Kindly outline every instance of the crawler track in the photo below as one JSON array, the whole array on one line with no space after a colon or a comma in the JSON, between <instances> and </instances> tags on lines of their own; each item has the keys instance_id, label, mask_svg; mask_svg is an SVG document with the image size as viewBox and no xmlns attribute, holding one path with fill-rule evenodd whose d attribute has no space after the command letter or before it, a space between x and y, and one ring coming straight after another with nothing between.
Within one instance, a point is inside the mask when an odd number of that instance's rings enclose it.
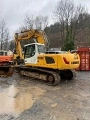
<instances>
[{"instance_id":1,"label":"crawler track","mask_svg":"<svg viewBox=\"0 0 90 120\"><path fill-rule=\"evenodd\" d=\"M69 70L61 70L60 73L61 79L68 80L73 80L76 76L76 71L71 69L67 69Z\"/></svg>"},{"instance_id":2,"label":"crawler track","mask_svg":"<svg viewBox=\"0 0 90 120\"><path fill-rule=\"evenodd\" d=\"M76 71L71 69L70 70L66 70L65 76L66 74L66 80L73 80L76 76Z\"/></svg>"},{"instance_id":3,"label":"crawler track","mask_svg":"<svg viewBox=\"0 0 90 120\"><path fill-rule=\"evenodd\" d=\"M25 67L22 67L21 69L20 67L18 71L19 75L23 76L27 76L30 77L35 78L46 81L48 85L50 85L54 86L59 84L61 79L59 73L53 71L41 69L39 68L31 68L27 67L29 68Z\"/></svg>"}]
</instances>

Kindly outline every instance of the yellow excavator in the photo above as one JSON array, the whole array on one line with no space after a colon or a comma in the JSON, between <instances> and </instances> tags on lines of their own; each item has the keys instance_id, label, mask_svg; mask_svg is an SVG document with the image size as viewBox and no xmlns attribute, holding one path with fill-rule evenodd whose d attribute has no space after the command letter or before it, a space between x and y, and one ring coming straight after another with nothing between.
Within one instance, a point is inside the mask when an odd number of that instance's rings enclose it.
<instances>
[{"instance_id":1,"label":"yellow excavator","mask_svg":"<svg viewBox=\"0 0 90 120\"><path fill-rule=\"evenodd\" d=\"M15 48L16 48L14 52L14 59L15 67L18 71L18 74L22 76L27 76L29 77L38 79L43 80L47 82L47 84L51 85L55 85L59 84L61 79L71 80L75 78L76 74L75 70L74 69L79 67L80 61L79 55L77 53L73 53L61 51L46 51L46 50L49 46L49 42L47 38L45 33L44 32L39 30L35 30L31 29L20 33L15 33ZM21 41L29 41L29 42L33 39L34 42L33 43L29 43L23 46L23 48L22 49L22 45Z\"/></svg>"}]
</instances>

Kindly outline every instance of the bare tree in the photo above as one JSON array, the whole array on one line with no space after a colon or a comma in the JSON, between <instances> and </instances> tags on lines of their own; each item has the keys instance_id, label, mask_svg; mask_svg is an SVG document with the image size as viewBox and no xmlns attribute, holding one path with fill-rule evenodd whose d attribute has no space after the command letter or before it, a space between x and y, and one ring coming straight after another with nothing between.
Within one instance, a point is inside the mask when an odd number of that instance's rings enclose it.
<instances>
[{"instance_id":1,"label":"bare tree","mask_svg":"<svg viewBox=\"0 0 90 120\"><path fill-rule=\"evenodd\" d=\"M41 16L37 16L35 19L35 25L37 29L42 29L42 25L43 17Z\"/></svg>"},{"instance_id":2,"label":"bare tree","mask_svg":"<svg viewBox=\"0 0 90 120\"><path fill-rule=\"evenodd\" d=\"M10 42L9 49L9 50L13 51L15 47L15 44L13 40Z\"/></svg>"},{"instance_id":3,"label":"bare tree","mask_svg":"<svg viewBox=\"0 0 90 120\"><path fill-rule=\"evenodd\" d=\"M43 17L43 29L45 29L48 25L48 16L44 16L46 17Z\"/></svg>"},{"instance_id":4,"label":"bare tree","mask_svg":"<svg viewBox=\"0 0 90 120\"><path fill-rule=\"evenodd\" d=\"M78 25L78 18L80 14L84 12L84 7L80 5L79 6L75 6L74 2L72 0L66 1L68 0L62 0L58 1L58 2L55 9L54 14L55 17L60 24L61 28L60 34L61 33L62 46L64 45L65 41L72 40L76 39L75 38L75 34L76 30L75 32L76 28L75 30L77 23Z\"/></svg>"},{"instance_id":5,"label":"bare tree","mask_svg":"<svg viewBox=\"0 0 90 120\"><path fill-rule=\"evenodd\" d=\"M7 45L9 38L9 31L7 27L6 28L6 24L4 20L3 19L0 23L0 44L1 50L4 49L6 50L7 49Z\"/></svg>"},{"instance_id":6,"label":"bare tree","mask_svg":"<svg viewBox=\"0 0 90 120\"><path fill-rule=\"evenodd\" d=\"M8 49L8 43L10 36L9 35L9 31L10 30L6 29L6 33L3 46L3 49L6 50Z\"/></svg>"},{"instance_id":7,"label":"bare tree","mask_svg":"<svg viewBox=\"0 0 90 120\"><path fill-rule=\"evenodd\" d=\"M60 31L61 35L62 43L63 45L65 38L66 40L65 32L68 36L69 30L69 26L74 15L74 11L75 9L73 1L61 0L59 1L58 2L54 12L54 17L55 15L56 19L58 19L59 24L60 22L61 28L61 33Z\"/></svg>"},{"instance_id":8,"label":"bare tree","mask_svg":"<svg viewBox=\"0 0 90 120\"><path fill-rule=\"evenodd\" d=\"M83 18L80 19L80 16L84 14L86 14L86 8L80 4L81 5L76 6L75 11L74 9L74 14L71 20L70 25L72 32L72 36L74 40L75 38L75 36L82 30L81 28L78 32L77 29L81 19ZM84 24L81 25L84 27Z\"/></svg>"},{"instance_id":9,"label":"bare tree","mask_svg":"<svg viewBox=\"0 0 90 120\"><path fill-rule=\"evenodd\" d=\"M35 26L37 29L41 29L41 30L45 29L45 28L48 24L48 17L47 16L43 17L45 16L37 16L35 19Z\"/></svg>"},{"instance_id":10,"label":"bare tree","mask_svg":"<svg viewBox=\"0 0 90 120\"><path fill-rule=\"evenodd\" d=\"M24 20L24 25L19 29L24 30L36 28L37 29L44 30L45 28L48 24L48 17L46 16L36 16L34 19L33 15L27 15L26 13Z\"/></svg>"},{"instance_id":11,"label":"bare tree","mask_svg":"<svg viewBox=\"0 0 90 120\"><path fill-rule=\"evenodd\" d=\"M25 17L24 21L25 23L25 28L30 29L32 29L34 25L34 20L33 15L30 15L30 16L26 14Z\"/></svg>"}]
</instances>

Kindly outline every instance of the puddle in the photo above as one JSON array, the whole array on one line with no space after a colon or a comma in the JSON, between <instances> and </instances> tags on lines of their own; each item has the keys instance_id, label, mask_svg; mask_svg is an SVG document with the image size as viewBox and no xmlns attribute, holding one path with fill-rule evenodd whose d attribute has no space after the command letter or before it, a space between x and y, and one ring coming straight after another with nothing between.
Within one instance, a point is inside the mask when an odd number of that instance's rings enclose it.
<instances>
[{"instance_id":1,"label":"puddle","mask_svg":"<svg viewBox=\"0 0 90 120\"><path fill-rule=\"evenodd\" d=\"M19 116L17 115L19 114L25 110L31 108L33 105L35 101L35 100L39 99L44 93L46 91L38 87L33 87L29 88L31 87L23 88L25 87L21 88L17 88L13 85L11 86L3 91L3 92L0 93L0 114L11 114L15 116Z\"/></svg>"}]
</instances>

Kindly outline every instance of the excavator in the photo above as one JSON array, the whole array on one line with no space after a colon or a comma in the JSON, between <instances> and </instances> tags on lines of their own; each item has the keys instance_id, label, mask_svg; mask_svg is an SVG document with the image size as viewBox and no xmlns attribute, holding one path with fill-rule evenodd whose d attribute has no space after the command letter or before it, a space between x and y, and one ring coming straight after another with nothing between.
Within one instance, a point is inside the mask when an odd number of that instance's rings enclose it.
<instances>
[{"instance_id":1,"label":"excavator","mask_svg":"<svg viewBox=\"0 0 90 120\"><path fill-rule=\"evenodd\" d=\"M71 80L75 78L76 76L76 72L74 69L79 67L80 61L79 55L76 53L71 53L70 51L64 52L48 52L50 51L46 49L50 46L48 45L50 45L46 35L43 31L35 29L31 29L29 30L23 31L19 33L15 33L15 42L14 59L14 66L20 76L24 76L37 79L39 80L43 80L49 85L50 85L54 86L59 84L61 80L65 79L66 80ZM22 41L27 41L26 45L23 46L22 43ZM31 43L30 42L31 40L35 41Z\"/></svg>"},{"instance_id":2,"label":"excavator","mask_svg":"<svg viewBox=\"0 0 90 120\"><path fill-rule=\"evenodd\" d=\"M12 75L14 70L13 63L13 55L10 55L9 52L2 50L0 50L0 77L8 77Z\"/></svg>"}]
</instances>

